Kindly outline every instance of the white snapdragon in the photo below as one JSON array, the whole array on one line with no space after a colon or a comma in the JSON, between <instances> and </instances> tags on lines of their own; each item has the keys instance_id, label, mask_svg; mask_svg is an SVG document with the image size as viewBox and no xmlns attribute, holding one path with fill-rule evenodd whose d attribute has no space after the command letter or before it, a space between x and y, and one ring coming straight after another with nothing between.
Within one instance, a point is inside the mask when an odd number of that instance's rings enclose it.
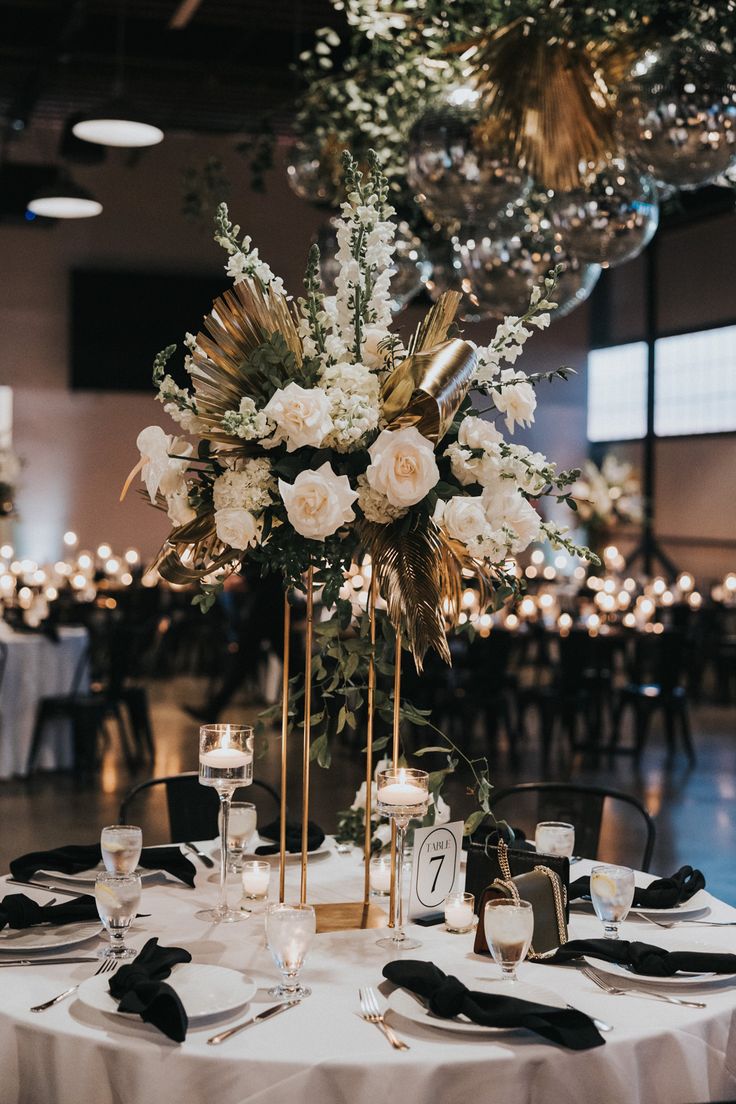
<instances>
[{"instance_id":1,"label":"white snapdragon","mask_svg":"<svg viewBox=\"0 0 736 1104\"><path fill-rule=\"evenodd\" d=\"M541 452L533 452L527 447L523 445L508 445L502 464L502 473L513 477L520 488L533 496L539 495L555 472L556 467Z\"/></svg>"},{"instance_id":2,"label":"white snapdragon","mask_svg":"<svg viewBox=\"0 0 736 1104\"><path fill-rule=\"evenodd\" d=\"M231 254L225 266L225 272L233 281L236 285L249 278L255 278L265 287L270 289L278 295L286 296L286 291L282 278L275 276L268 264L259 257L258 248L250 249L250 238L246 237L243 242L243 248Z\"/></svg>"},{"instance_id":3,"label":"white snapdragon","mask_svg":"<svg viewBox=\"0 0 736 1104\"><path fill-rule=\"evenodd\" d=\"M525 373L511 369L506 369L500 373L500 382L502 386L493 388L490 392L497 410L505 416L505 421L509 432L513 433L516 424L523 426L530 426L534 420L534 413L537 404L536 395L533 387L528 381Z\"/></svg>"},{"instance_id":4,"label":"white snapdragon","mask_svg":"<svg viewBox=\"0 0 736 1104\"><path fill-rule=\"evenodd\" d=\"M226 433L244 440L259 440L271 434L274 429L274 425L265 412L258 410L253 399L249 397L243 397L240 402L238 409L227 411L221 421L221 426Z\"/></svg>"},{"instance_id":5,"label":"white snapdragon","mask_svg":"<svg viewBox=\"0 0 736 1104\"><path fill-rule=\"evenodd\" d=\"M484 449L481 456L474 456L470 448L463 448L458 441L447 447L445 454L450 461L452 474L460 484L465 486L478 483L482 486L488 486L498 481L501 477L503 465L500 446L491 442Z\"/></svg>"},{"instance_id":6,"label":"white snapdragon","mask_svg":"<svg viewBox=\"0 0 736 1104\"><path fill-rule=\"evenodd\" d=\"M161 380L155 400L162 402L164 411L187 433L196 434L201 432L203 424L198 415L196 403L187 389L179 387L171 376L167 374Z\"/></svg>"},{"instance_id":7,"label":"white snapdragon","mask_svg":"<svg viewBox=\"0 0 736 1104\"><path fill-rule=\"evenodd\" d=\"M358 493L357 502L366 519L377 524L388 524L404 516L407 512L407 508L396 507L391 504L385 494L371 487L365 474L360 474L357 479Z\"/></svg>"},{"instance_id":8,"label":"white snapdragon","mask_svg":"<svg viewBox=\"0 0 736 1104\"><path fill-rule=\"evenodd\" d=\"M481 496L485 510L487 520L493 529L501 530L505 536L507 554L518 555L533 541L539 537L542 522L539 515L525 498L516 489L500 484L485 488Z\"/></svg>"},{"instance_id":9,"label":"white snapdragon","mask_svg":"<svg viewBox=\"0 0 736 1104\"><path fill-rule=\"evenodd\" d=\"M468 449L484 449L502 442L504 438L492 422L476 416L466 416L461 423L458 434L458 443Z\"/></svg>"},{"instance_id":10,"label":"white snapdragon","mask_svg":"<svg viewBox=\"0 0 736 1104\"><path fill-rule=\"evenodd\" d=\"M238 462L238 469L227 471L217 477L213 485L213 502L216 511L231 509L244 509L254 514L258 514L274 501L276 485L269 460L265 458L256 458Z\"/></svg>"}]
</instances>

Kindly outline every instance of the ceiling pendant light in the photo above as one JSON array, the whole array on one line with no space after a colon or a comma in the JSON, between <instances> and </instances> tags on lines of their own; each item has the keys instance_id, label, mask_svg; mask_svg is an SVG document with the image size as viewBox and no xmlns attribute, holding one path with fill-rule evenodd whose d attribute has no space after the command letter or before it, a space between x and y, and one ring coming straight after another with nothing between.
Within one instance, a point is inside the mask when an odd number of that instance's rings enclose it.
<instances>
[{"instance_id":1,"label":"ceiling pendant light","mask_svg":"<svg viewBox=\"0 0 736 1104\"><path fill-rule=\"evenodd\" d=\"M120 0L118 7L118 19L115 79L112 100L85 113L72 127L72 132L75 137L86 142L113 147L128 148L141 148L159 144L164 138L163 131L147 119L141 109L130 103L123 95L125 52L125 0Z\"/></svg>"},{"instance_id":2,"label":"ceiling pendant light","mask_svg":"<svg viewBox=\"0 0 736 1104\"><path fill-rule=\"evenodd\" d=\"M26 207L34 215L60 219L69 219L93 217L103 212L102 204L88 191L75 182L66 172L60 170L54 183L38 190Z\"/></svg>"}]
</instances>

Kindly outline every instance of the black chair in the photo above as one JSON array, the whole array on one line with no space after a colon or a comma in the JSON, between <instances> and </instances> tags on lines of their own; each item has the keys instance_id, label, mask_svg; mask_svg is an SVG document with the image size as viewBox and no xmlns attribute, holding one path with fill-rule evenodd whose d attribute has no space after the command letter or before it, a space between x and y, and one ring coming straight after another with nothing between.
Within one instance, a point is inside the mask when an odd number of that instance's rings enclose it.
<instances>
[{"instance_id":1,"label":"black chair","mask_svg":"<svg viewBox=\"0 0 736 1104\"><path fill-rule=\"evenodd\" d=\"M541 821L554 820L573 824L575 828L575 852L585 858L628 862L632 866L648 872L651 862L656 833L653 819L640 802L629 794L602 787L556 782L529 782L493 791L491 797L491 808L496 818L506 820L513 828L522 828L529 838L533 838L535 825ZM643 835L643 846L638 858L636 851Z\"/></svg>"},{"instance_id":2,"label":"black chair","mask_svg":"<svg viewBox=\"0 0 736 1104\"><path fill-rule=\"evenodd\" d=\"M619 692L613 719L613 727L610 748L612 752L629 752L640 758L647 739L652 717L658 711L663 714L666 737L670 754L674 753L678 726L685 751L692 765L697 762L691 733L688 696L685 683L686 663L686 644L684 636L678 632L672 631L659 634L639 634L636 640L633 665L628 683ZM632 750L619 747L622 717L627 709L633 710L636 741Z\"/></svg>"},{"instance_id":3,"label":"black chair","mask_svg":"<svg viewBox=\"0 0 736 1104\"><path fill-rule=\"evenodd\" d=\"M216 838L218 834L219 799L214 788L200 785L198 772L191 772L150 779L131 788L124 797L119 810L119 822L123 824L135 822L131 808L140 796L155 787L164 787L168 817L170 842L175 843ZM259 791L266 794L276 807L264 817L259 814L259 823L267 823L277 815L280 808L280 799L276 790L267 783L254 779L252 784L236 791L235 799L254 801Z\"/></svg>"},{"instance_id":4,"label":"black chair","mask_svg":"<svg viewBox=\"0 0 736 1104\"><path fill-rule=\"evenodd\" d=\"M2 686L6 668L8 655L8 645L0 640L0 690Z\"/></svg>"}]
</instances>

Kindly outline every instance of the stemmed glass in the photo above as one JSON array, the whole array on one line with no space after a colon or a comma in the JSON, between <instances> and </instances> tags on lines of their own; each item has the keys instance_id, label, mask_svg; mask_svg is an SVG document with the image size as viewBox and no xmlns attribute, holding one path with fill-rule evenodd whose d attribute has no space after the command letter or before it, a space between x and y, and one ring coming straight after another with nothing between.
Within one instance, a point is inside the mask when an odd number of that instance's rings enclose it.
<instances>
[{"instance_id":1,"label":"stemmed glass","mask_svg":"<svg viewBox=\"0 0 736 1104\"><path fill-rule=\"evenodd\" d=\"M268 990L269 996L289 1000L306 998L312 991L300 984L298 976L316 931L316 915L313 907L306 904L290 904L280 903L268 906L265 923L267 945L275 963L283 975L284 980L278 985Z\"/></svg>"},{"instance_id":2,"label":"stemmed glass","mask_svg":"<svg viewBox=\"0 0 736 1104\"><path fill-rule=\"evenodd\" d=\"M631 869L620 866L601 865L592 868L590 882L590 894L596 915L604 924L604 938L619 939L619 925L627 916L632 903L635 889L634 873Z\"/></svg>"},{"instance_id":3,"label":"stemmed glass","mask_svg":"<svg viewBox=\"0 0 736 1104\"><path fill-rule=\"evenodd\" d=\"M403 929L403 888L404 850L406 830L411 819L423 816L427 811L429 799L428 775L425 771L404 767L380 771L377 780L377 809L380 814L395 822L397 843L396 854L396 880L394 900L394 926L392 935L377 940L378 945L392 950L417 948L422 944L418 941L407 937Z\"/></svg>"},{"instance_id":4,"label":"stemmed glass","mask_svg":"<svg viewBox=\"0 0 736 1104\"><path fill-rule=\"evenodd\" d=\"M550 855L572 858L575 844L575 830L573 825L565 822L553 821L546 821L537 823L535 830L535 847L538 853Z\"/></svg>"},{"instance_id":5,"label":"stemmed glass","mask_svg":"<svg viewBox=\"0 0 736 1104\"><path fill-rule=\"evenodd\" d=\"M106 870L112 874L121 875L131 874L136 870L142 850L142 831L140 827L129 825L112 825L103 828L100 837L101 854Z\"/></svg>"},{"instance_id":6,"label":"stemmed glass","mask_svg":"<svg viewBox=\"0 0 736 1104\"><path fill-rule=\"evenodd\" d=\"M106 871L98 874L95 885L95 897L99 916L110 937L110 947L97 953L99 957L121 960L134 958L137 952L125 946L125 936L137 912L141 896L141 878L136 874L118 875Z\"/></svg>"},{"instance_id":7,"label":"stemmed glass","mask_svg":"<svg viewBox=\"0 0 736 1104\"><path fill-rule=\"evenodd\" d=\"M484 928L489 949L495 962L501 966L503 980L517 981L516 968L518 963L524 960L531 944L534 926L533 906L528 901L508 899L496 899L487 902L484 912Z\"/></svg>"},{"instance_id":8,"label":"stemmed glass","mask_svg":"<svg viewBox=\"0 0 736 1104\"><path fill-rule=\"evenodd\" d=\"M251 726L226 724L208 724L200 727L199 758L199 781L202 785L214 787L220 799L221 833L219 895L218 904L214 908L199 910L196 914L198 918L214 922L236 923L246 918L242 911L229 909L227 899L227 884L229 816L232 795L237 788L251 784L253 779L253 730Z\"/></svg>"},{"instance_id":9,"label":"stemmed glass","mask_svg":"<svg viewBox=\"0 0 736 1104\"><path fill-rule=\"evenodd\" d=\"M228 832L228 847L230 870L234 873L240 873L242 869L244 852L248 842L255 832L257 825L257 811L255 805L249 802L238 802L231 802ZM223 831L222 816L222 808L217 821L221 836Z\"/></svg>"}]
</instances>

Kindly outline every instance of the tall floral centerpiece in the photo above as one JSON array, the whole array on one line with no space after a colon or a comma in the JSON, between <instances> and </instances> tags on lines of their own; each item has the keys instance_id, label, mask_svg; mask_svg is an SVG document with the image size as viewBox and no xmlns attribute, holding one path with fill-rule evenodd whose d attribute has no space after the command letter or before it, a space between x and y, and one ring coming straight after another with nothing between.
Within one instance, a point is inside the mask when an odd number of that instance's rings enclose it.
<instances>
[{"instance_id":1,"label":"tall floral centerpiece","mask_svg":"<svg viewBox=\"0 0 736 1104\"><path fill-rule=\"evenodd\" d=\"M573 486L572 491L577 514L586 527L589 546L599 554L610 540L615 529L628 525L635 525L641 523L643 510L640 481L632 464L618 459L614 454L608 453L599 468L592 459L585 462L580 477Z\"/></svg>"},{"instance_id":2,"label":"tall floral centerpiece","mask_svg":"<svg viewBox=\"0 0 736 1104\"><path fill-rule=\"evenodd\" d=\"M400 720L426 725L428 718L400 697L401 647L411 652L418 670L429 647L450 662L446 635L459 617L463 590L473 581L484 605L505 600L519 585L506 561L545 536L582 554L556 527L543 521L532 503L545 494L566 500L578 472L560 472L543 456L507 439L534 420L537 383L558 373L527 375L514 366L528 337L549 324L556 272L535 288L526 314L504 320L489 345L477 348L459 336L455 320L462 296L449 291L436 302L406 345L391 329L390 290L394 229L387 182L373 153L365 176L350 155L344 154L346 197L337 226L337 294L325 298L319 285L319 250L310 251L303 296L295 301L221 205L216 218L216 239L228 254L226 270L234 286L215 302L199 334L186 336L185 368L192 386L182 389L166 370L175 347L166 348L154 361L154 380L163 409L179 425L176 434L151 425L139 434L140 459L127 484L139 473L152 504L166 510L173 527L154 564L165 578L177 583L198 583L202 592L194 599L206 610L229 575L248 561L281 575L285 588L307 589L307 663L303 680L284 681L282 715L284 738L303 700L305 795L310 759L329 763L329 737L347 725L355 727L365 701L369 733L367 783L372 779L372 727L374 714L393 722L393 762L398 762ZM371 600L363 623L355 627L351 603L340 594L350 563L363 563L371 574ZM480 818L487 810L490 787L485 760L471 760ZM332 617L316 627L322 646L312 655L312 601L315 590ZM451 749L447 768L429 777L434 790L458 759ZM393 690L381 685L380 675L393 675ZM371 815L366 811L368 845Z\"/></svg>"}]
</instances>

